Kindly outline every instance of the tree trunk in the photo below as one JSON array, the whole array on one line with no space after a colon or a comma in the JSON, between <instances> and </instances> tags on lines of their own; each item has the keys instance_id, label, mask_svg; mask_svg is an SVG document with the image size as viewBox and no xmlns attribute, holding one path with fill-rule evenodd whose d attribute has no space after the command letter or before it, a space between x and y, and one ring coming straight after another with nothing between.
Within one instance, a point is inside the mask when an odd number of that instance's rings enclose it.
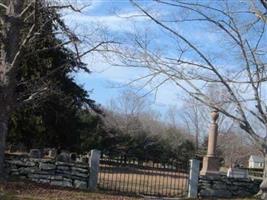
<instances>
[{"instance_id":1,"label":"tree trunk","mask_svg":"<svg viewBox=\"0 0 267 200\"><path fill-rule=\"evenodd\" d=\"M6 10L6 14L2 18L2 24L1 30L2 38L3 42L1 42L1 54L0 75L0 178L4 178L4 158L5 150L6 138L8 131L8 123L9 117L12 112L16 106L16 100L15 91L17 83L16 78L18 67L18 59L15 59L18 52L20 48L21 36L21 28L22 22L19 16L23 8L24 0L8 0L8 6Z\"/></svg>"},{"instance_id":2,"label":"tree trunk","mask_svg":"<svg viewBox=\"0 0 267 200\"><path fill-rule=\"evenodd\" d=\"M5 150L6 138L7 133L8 129L8 114L3 110L7 110L5 108L3 109L2 110L3 106L1 102L0 111L0 180L5 178L4 167Z\"/></svg>"},{"instance_id":3,"label":"tree trunk","mask_svg":"<svg viewBox=\"0 0 267 200\"><path fill-rule=\"evenodd\" d=\"M8 123L10 115L14 107L14 90L11 89L13 88L0 87L0 180L4 178L5 178L4 167L4 162L6 143L6 138L8 131Z\"/></svg>"}]
</instances>

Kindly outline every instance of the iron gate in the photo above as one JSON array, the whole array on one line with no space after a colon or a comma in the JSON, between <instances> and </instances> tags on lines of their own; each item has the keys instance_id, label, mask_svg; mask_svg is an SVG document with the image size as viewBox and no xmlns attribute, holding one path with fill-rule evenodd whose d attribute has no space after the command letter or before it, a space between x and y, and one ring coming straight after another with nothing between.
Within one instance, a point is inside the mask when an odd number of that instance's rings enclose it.
<instances>
[{"instance_id":1,"label":"iron gate","mask_svg":"<svg viewBox=\"0 0 267 200\"><path fill-rule=\"evenodd\" d=\"M98 179L98 185L99 189L105 190L132 195L145 195L149 196L172 197L183 197L187 195L188 186L189 170L189 162L183 163L175 161L166 163L153 162L151 161L141 162L134 159L118 158L110 158L106 157L100 159L100 171Z\"/></svg>"}]
</instances>

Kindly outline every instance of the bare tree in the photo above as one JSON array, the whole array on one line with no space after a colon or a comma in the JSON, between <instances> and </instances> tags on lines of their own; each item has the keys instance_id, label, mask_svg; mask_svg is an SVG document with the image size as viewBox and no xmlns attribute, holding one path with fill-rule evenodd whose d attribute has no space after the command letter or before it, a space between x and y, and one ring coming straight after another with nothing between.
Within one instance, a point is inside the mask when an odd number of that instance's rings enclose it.
<instances>
[{"instance_id":1,"label":"bare tree","mask_svg":"<svg viewBox=\"0 0 267 200\"><path fill-rule=\"evenodd\" d=\"M20 65L20 61L26 47L33 43L38 36L39 33L43 31L46 23L51 23L58 29L53 29L58 36L62 39L62 44L51 48L54 49L65 46L74 49L76 54L74 58L78 61L87 54L92 52L103 51L107 49L107 45L113 41L103 40L97 40L93 42L85 37L80 38L69 28L65 24L60 18L60 15L54 13L58 12L62 9L69 9L75 12L81 12L81 9L76 8L71 4L66 1L64 5L57 2L58 1L24 0L7 0L0 2L1 13L0 38L1 51L0 78L0 178L4 178L4 172L3 168L4 164L4 159L5 143L8 130L8 121L11 114L17 107L23 103L33 101L49 89L46 84L37 84L41 87L33 87L22 96L17 96L16 88L19 84L16 78ZM45 10L48 14L47 21L43 21L40 25L37 19L41 10ZM45 77L40 77L40 83L45 83ZM80 45L79 45L82 41L86 43L81 50ZM82 68L88 72L90 71L86 68ZM47 51L50 49L43 49L42 51ZM59 66L59 68L64 68L64 66ZM25 27L29 27L26 31Z\"/></svg>"},{"instance_id":2,"label":"bare tree","mask_svg":"<svg viewBox=\"0 0 267 200\"><path fill-rule=\"evenodd\" d=\"M200 137L206 136L208 131L207 131L210 124L210 108L197 100L193 97L189 95L188 94L184 100L184 104L182 109L181 116L187 126L188 130L195 135L195 140L197 150L198 149ZM225 93L226 91L216 84L209 84L209 87L208 87L206 92L204 93L206 94L211 98L213 102L217 102L217 106L224 98L225 100ZM226 116L221 116L218 121L219 129L219 133L223 133L225 134L229 132L234 126L234 121L231 119L224 117ZM225 105L221 105L224 109L228 111L229 109L233 109L229 103Z\"/></svg>"},{"instance_id":3,"label":"bare tree","mask_svg":"<svg viewBox=\"0 0 267 200\"><path fill-rule=\"evenodd\" d=\"M176 105L170 105L167 110L165 116L166 121L170 124L171 127L177 128L179 125L179 111Z\"/></svg>"},{"instance_id":4,"label":"bare tree","mask_svg":"<svg viewBox=\"0 0 267 200\"><path fill-rule=\"evenodd\" d=\"M219 134L218 139L218 148L221 152L224 160L224 165L228 167L234 167L235 164L243 165L243 166L247 167L249 158L252 155L262 155L261 148L256 145L258 144L253 143L253 141L248 139L245 134L239 131L241 130L235 130L235 132L229 132L226 134Z\"/></svg>"},{"instance_id":5,"label":"bare tree","mask_svg":"<svg viewBox=\"0 0 267 200\"><path fill-rule=\"evenodd\" d=\"M137 93L130 89L126 89L128 90L123 90L118 97L119 98L113 99L111 99L110 104L110 109L115 110L127 116L138 116L142 113L148 110L149 106L149 104L148 99L141 96L137 94Z\"/></svg>"},{"instance_id":6,"label":"bare tree","mask_svg":"<svg viewBox=\"0 0 267 200\"><path fill-rule=\"evenodd\" d=\"M203 135L202 133L207 131L207 114L208 114L203 106L199 104L199 102L194 99L189 97L185 100L185 104L183 106L181 116L185 123L189 132L194 135L195 139L196 150L198 150L199 146L200 136Z\"/></svg>"},{"instance_id":7,"label":"bare tree","mask_svg":"<svg viewBox=\"0 0 267 200\"><path fill-rule=\"evenodd\" d=\"M152 108L151 109L151 104L147 96L144 97L138 94L132 89L126 89L121 92L118 97L111 99L111 100L106 112L107 114L106 119L107 123L118 128L125 134L129 134L133 136L140 133L147 132L157 134L163 133L163 126L160 121L158 114L154 112Z\"/></svg>"},{"instance_id":8,"label":"bare tree","mask_svg":"<svg viewBox=\"0 0 267 200\"><path fill-rule=\"evenodd\" d=\"M127 46L127 51L123 50L121 55L122 65L143 68L147 74L144 74L143 79L154 84L152 88L157 89L163 84L169 81L173 82L178 87L200 102L212 109L216 109L223 115L233 120L252 138L267 152L267 117L266 94L265 90L267 77L266 74L266 40L267 36L266 27L266 1L249 1L245 2L224 0L215 2L197 1L164 0L152 1L148 6L136 1L132 0L131 3L150 20L157 26L158 30L163 32L168 39L164 39L166 49L160 46L158 42L154 42L146 38L142 38L140 33L135 34L133 38L134 43L133 47ZM210 83L215 83L225 91L225 98L214 100L211 96L205 93ZM267 197L267 153L266 155L265 173L261 188L263 192L263 198ZM262 124L262 129L256 129L254 125L254 119ZM198 32L202 33L201 38L194 39L194 32ZM216 42L212 42L207 36L212 33ZM231 109L224 109L227 104L231 104ZM151 4L154 5L152 10ZM163 10L169 12L161 12ZM206 45L210 42L210 46Z\"/></svg>"},{"instance_id":9,"label":"bare tree","mask_svg":"<svg viewBox=\"0 0 267 200\"><path fill-rule=\"evenodd\" d=\"M150 102L148 96L142 96L137 93L132 89L128 89L121 92L118 97L111 100L110 105L107 109L105 113L105 121L107 126L112 128L113 127L121 133L129 136L132 138L141 138L144 140L144 144L149 145L153 144L157 141L158 142L165 140L169 142L165 144L170 148L174 149L179 146L186 141L191 141L192 139L178 124L171 123L167 123L160 118L159 114L153 110ZM168 117L174 118L174 112Z\"/></svg>"}]
</instances>

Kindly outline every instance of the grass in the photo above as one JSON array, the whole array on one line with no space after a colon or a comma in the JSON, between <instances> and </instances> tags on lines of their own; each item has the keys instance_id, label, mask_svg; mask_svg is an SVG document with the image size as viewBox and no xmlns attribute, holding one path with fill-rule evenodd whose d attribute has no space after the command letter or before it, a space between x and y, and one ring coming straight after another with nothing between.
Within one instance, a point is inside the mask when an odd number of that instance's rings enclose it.
<instances>
[{"instance_id":1,"label":"grass","mask_svg":"<svg viewBox=\"0 0 267 200\"><path fill-rule=\"evenodd\" d=\"M0 200L86 200L90 199L95 200L137 200L137 197L131 197L109 194L107 193L83 191L74 189L55 187L54 186L42 185L34 183L21 181L7 181L9 182L0 183Z\"/></svg>"},{"instance_id":2,"label":"grass","mask_svg":"<svg viewBox=\"0 0 267 200\"><path fill-rule=\"evenodd\" d=\"M33 198L27 197L22 197L16 196L12 194L8 193L0 193L0 200L35 200Z\"/></svg>"},{"instance_id":3,"label":"grass","mask_svg":"<svg viewBox=\"0 0 267 200\"><path fill-rule=\"evenodd\" d=\"M137 194L160 195L173 197L178 196L185 196L187 192L187 187L188 181L187 174L183 173L167 173L161 172L161 174L153 174L150 172L146 171L146 173L126 172L128 173L116 172L110 172L100 173L99 178L99 185L102 189L119 191L133 193Z\"/></svg>"},{"instance_id":4,"label":"grass","mask_svg":"<svg viewBox=\"0 0 267 200\"><path fill-rule=\"evenodd\" d=\"M13 180L8 182L0 183L0 200L137 200L142 198L134 197L130 197L118 195L114 195L100 192L93 192L83 191L65 188L54 187L46 185L41 185L34 183L29 182L17 181ZM247 198L242 200L248 200Z\"/></svg>"}]
</instances>

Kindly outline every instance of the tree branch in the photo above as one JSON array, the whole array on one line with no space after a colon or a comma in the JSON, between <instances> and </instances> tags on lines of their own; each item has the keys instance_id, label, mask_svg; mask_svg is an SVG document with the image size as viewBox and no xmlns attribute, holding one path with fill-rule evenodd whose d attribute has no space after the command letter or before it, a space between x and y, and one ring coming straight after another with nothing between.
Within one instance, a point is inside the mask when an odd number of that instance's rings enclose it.
<instances>
[{"instance_id":1,"label":"tree branch","mask_svg":"<svg viewBox=\"0 0 267 200\"><path fill-rule=\"evenodd\" d=\"M0 2L0 7L5 8L3 9L8 9L8 8L5 4L1 3Z\"/></svg>"}]
</instances>

